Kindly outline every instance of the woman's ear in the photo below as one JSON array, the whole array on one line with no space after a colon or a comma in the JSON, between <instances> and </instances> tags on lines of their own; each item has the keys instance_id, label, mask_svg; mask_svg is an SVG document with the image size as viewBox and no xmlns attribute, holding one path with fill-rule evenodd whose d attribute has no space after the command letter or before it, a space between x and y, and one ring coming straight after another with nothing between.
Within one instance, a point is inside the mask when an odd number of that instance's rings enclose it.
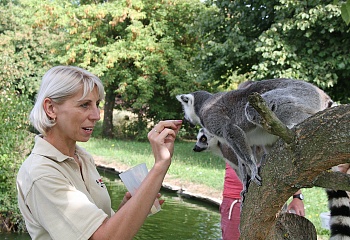
<instances>
[{"instance_id":1,"label":"woman's ear","mask_svg":"<svg viewBox=\"0 0 350 240\"><path fill-rule=\"evenodd\" d=\"M45 112L50 119L56 119L56 115L55 111L54 102L49 98L45 98L43 103L43 107Z\"/></svg>"}]
</instances>

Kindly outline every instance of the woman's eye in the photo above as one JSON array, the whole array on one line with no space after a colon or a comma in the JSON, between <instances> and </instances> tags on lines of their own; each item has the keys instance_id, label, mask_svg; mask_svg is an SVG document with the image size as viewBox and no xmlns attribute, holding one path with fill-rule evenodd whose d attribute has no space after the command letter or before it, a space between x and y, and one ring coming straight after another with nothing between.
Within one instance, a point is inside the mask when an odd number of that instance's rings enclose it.
<instances>
[{"instance_id":1,"label":"woman's eye","mask_svg":"<svg viewBox=\"0 0 350 240\"><path fill-rule=\"evenodd\" d=\"M81 107L86 108L88 107L88 103L83 103L85 104L81 104Z\"/></svg>"}]
</instances>

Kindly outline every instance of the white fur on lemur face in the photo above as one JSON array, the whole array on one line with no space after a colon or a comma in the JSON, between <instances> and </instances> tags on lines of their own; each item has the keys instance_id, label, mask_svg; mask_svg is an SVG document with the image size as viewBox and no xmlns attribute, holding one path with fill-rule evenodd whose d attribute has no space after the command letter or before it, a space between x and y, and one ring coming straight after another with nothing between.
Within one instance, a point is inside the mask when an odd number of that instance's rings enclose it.
<instances>
[{"instance_id":1,"label":"white fur on lemur face","mask_svg":"<svg viewBox=\"0 0 350 240\"><path fill-rule=\"evenodd\" d=\"M217 155L222 157L223 156L219 146L219 142L217 138L213 135L208 132L203 128L201 128L198 133L197 136L197 141L193 150L197 152L206 151L210 151Z\"/></svg>"},{"instance_id":2,"label":"white fur on lemur face","mask_svg":"<svg viewBox=\"0 0 350 240\"><path fill-rule=\"evenodd\" d=\"M196 152L206 151L207 150L209 146L208 145L208 139L204 132L204 128L201 128L198 133L197 136L197 141L194 148L192 149Z\"/></svg>"},{"instance_id":3,"label":"white fur on lemur face","mask_svg":"<svg viewBox=\"0 0 350 240\"><path fill-rule=\"evenodd\" d=\"M196 115L194 107L194 96L191 94L182 94L176 96L177 100L180 101L183 107L184 115L185 113L184 118L192 125L200 124L200 120L198 116Z\"/></svg>"}]
</instances>

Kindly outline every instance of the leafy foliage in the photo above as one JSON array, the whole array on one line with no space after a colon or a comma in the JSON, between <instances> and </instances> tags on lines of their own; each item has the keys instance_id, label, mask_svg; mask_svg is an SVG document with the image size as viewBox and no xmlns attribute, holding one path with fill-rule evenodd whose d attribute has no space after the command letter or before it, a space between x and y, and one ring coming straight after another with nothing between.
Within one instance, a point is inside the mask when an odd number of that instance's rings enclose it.
<instances>
[{"instance_id":1,"label":"leafy foliage","mask_svg":"<svg viewBox=\"0 0 350 240\"><path fill-rule=\"evenodd\" d=\"M349 25L350 21L350 0L347 0L346 3L342 4L341 7L341 15L346 24Z\"/></svg>"},{"instance_id":2,"label":"leafy foliage","mask_svg":"<svg viewBox=\"0 0 350 240\"><path fill-rule=\"evenodd\" d=\"M54 64L51 46L52 42L60 42L62 38L60 34L49 34L46 29L31 27L36 22L35 18L33 6L26 4L25 2L21 5L16 5L10 2L7 6L1 7L0 22L1 22L0 29L1 38L0 39L0 50L1 54L0 63L2 67L0 70L0 78L1 86L13 86L21 93L25 93L33 99L38 87L38 83L40 78L49 67Z\"/></svg>"},{"instance_id":3,"label":"leafy foliage","mask_svg":"<svg viewBox=\"0 0 350 240\"><path fill-rule=\"evenodd\" d=\"M29 133L27 129L28 122L27 117L29 106L31 105L29 99L25 96L19 94L14 90L10 88L2 88L0 95L0 106L1 110L0 119L0 167L0 218L11 219L8 231L9 230L23 231L24 225L22 222L22 218L17 206L16 177L18 169L28 151L31 140L28 140Z\"/></svg>"},{"instance_id":4,"label":"leafy foliage","mask_svg":"<svg viewBox=\"0 0 350 240\"><path fill-rule=\"evenodd\" d=\"M32 140L28 138L30 134L28 131L28 114L37 89L39 76L42 75L49 63L50 41L52 38L46 32L39 29L31 28L33 21L30 7L25 8L10 1L7 5L0 5L0 35L0 50L1 54L0 63L2 66L0 73L0 152L0 218L9 222L4 230L23 231L25 227L17 206L16 175L19 167L31 147Z\"/></svg>"},{"instance_id":5,"label":"leafy foliage","mask_svg":"<svg viewBox=\"0 0 350 240\"><path fill-rule=\"evenodd\" d=\"M213 1L218 9L212 12L217 20L215 24L202 22L201 29L206 43L200 58L204 60L201 64L204 71L203 80L213 78L223 85L229 77L235 74L242 76L246 79L262 79L283 77L301 79L314 83L329 92L334 99L344 103L350 101L346 90L350 87L347 80L350 74L349 53L348 45L350 40L349 29L341 18L341 4L333 4L333 1L296 1L292 0L264 1L223 1Z\"/></svg>"},{"instance_id":6,"label":"leafy foliage","mask_svg":"<svg viewBox=\"0 0 350 240\"><path fill-rule=\"evenodd\" d=\"M115 1L101 2L85 1L78 3L56 1L44 2L37 11L37 26L45 26L58 32L66 32L66 38L65 46L59 45L55 48L55 52L58 56L58 61L64 64L78 65L85 68L98 75L103 81L106 88L106 99L113 99L118 95L122 103L115 108L130 110L134 113L138 114L140 123L136 124L136 131L141 131L144 127L147 119L151 121L168 118L176 118L180 109L180 105L176 104L177 112L174 108L175 95L185 90L193 90L195 86L195 72L192 61L198 42L195 33L189 34L188 28L204 6L199 1L162 1L132 1ZM106 108L105 116L112 113ZM104 107L109 108L115 105L111 104ZM111 115L106 121L112 121Z\"/></svg>"}]
</instances>

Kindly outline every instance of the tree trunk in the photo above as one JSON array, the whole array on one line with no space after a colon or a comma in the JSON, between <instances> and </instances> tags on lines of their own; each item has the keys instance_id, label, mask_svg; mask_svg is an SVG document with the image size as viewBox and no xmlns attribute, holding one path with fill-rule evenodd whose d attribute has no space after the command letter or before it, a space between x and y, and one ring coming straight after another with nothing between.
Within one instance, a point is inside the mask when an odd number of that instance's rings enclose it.
<instances>
[{"instance_id":1,"label":"tree trunk","mask_svg":"<svg viewBox=\"0 0 350 240\"><path fill-rule=\"evenodd\" d=\"M345 188L349 188L349 175L337 173L330 173L324 172L334 166L343 163L350 162L350 105L341 105L341 106L330 108L324 111L320 112L306 120L292 129L294 135L293 140L289 145L280 139L267 157L266 162L261 171L262 181L262 186L260 187L253 183L250 184L243 206L240 225L241 235L240 239L246 240L285 239L290 239L277 235L284 231L277 231L278 227L276 224L279 218L281 208L291 195L301 188L310 188L314 186L318 186L342 190L350 190ZM283 223L287 226L298 226L298 237L292 239L303 239L306 235L308 239L313 239L314 234L311 230L307 236L305 232L301 221L296 219L288 219L289 223ZM337 181L331 181L334 179L324 180L333 176L337 177Z\"/></svg>"},{"instance_id":2,"label":"tree trunk","mask_svg":"<svg viewBox=\"0 0 350 240\"><path fill-rule=\"evenodd\" d=\"M116 94L113 87L111 86L107 87L106 88L106 92L104 108L104 116L102 130L102 136L108 138L112 138L113 136L113 111L115 102Z\"/></svg>"}]
</instances>

